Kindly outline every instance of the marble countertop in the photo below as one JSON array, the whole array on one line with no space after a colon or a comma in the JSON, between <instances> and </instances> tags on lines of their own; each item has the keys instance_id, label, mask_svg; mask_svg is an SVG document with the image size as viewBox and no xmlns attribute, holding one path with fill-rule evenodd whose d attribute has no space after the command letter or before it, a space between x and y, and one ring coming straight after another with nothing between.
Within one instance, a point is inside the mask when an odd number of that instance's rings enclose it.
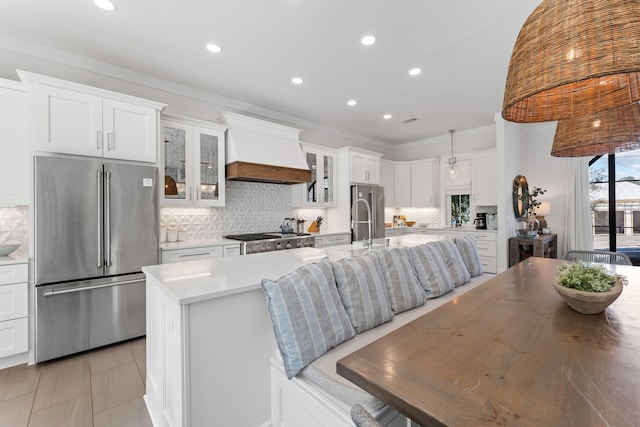
<instances>
[{"instance_id":1,"label":"marble countertop","mask_svg":"<svg viewBox=\"0 0 640 427\"><path fill-rule=\"evenodd\" d=\"M442 226L435 226L421 227L415 225L411 227L385 227L386 230L427 230L459 232L488 232L497 233L497 229L477 229L472 225L458 227Z\"/></svg>"},{"instance_id":2,"label":"marble countertop","mask_svg":"<svg viewBox=\"0 0 640 427\"><path fill-rule=\"evenodd\" d=\"M0 265L9 265L14 264L25 263L29 262L29 254L27 250L22 252L14 252L8 256L4 256L0 257Z\"/></svg>"},{"instance_id":3,"label":"marble countertop","mask_svg":"<svg viewBox=\"0 0 640 427\"><path fill-rule=\"evenodd\" d=\"M231 257L200 260L143 267L143 272L156 283L173 299L180 304L190 304L205 300L232 295L260 288L262 279L267 278L276 280L304 265L319 261L325 257L335 261L367 253L369 249L363 247L361 241L354 244L320 249L312 248L304 248ZM411 246L442 239L442 237L425 235L404 235L380 240L373 250L386 249L385 242L387 239L390 246Z\"/></svg>"}]
</instances>

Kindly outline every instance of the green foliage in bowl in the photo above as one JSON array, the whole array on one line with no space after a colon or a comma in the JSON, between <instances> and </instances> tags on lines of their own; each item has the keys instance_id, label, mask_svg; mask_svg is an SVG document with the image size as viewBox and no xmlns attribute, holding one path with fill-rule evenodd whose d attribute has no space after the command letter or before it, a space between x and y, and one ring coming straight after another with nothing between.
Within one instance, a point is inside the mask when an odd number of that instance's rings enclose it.
<instances>
[{"instance_id":1,"label":"green foliage in bowl","mask_svg":"<svg viewBox=\"0 0 640 427\"><path fill-rule=\"evenodd\" d=\"M619 280L626 285L626 279L624 276L608 273L606 269L603 265L591 264L585 264L579 260L573 262L560 265L558 269L557 283L564 287L589 292L606 292L610 290L615 282Z\"/></svg>"}]
</instances>

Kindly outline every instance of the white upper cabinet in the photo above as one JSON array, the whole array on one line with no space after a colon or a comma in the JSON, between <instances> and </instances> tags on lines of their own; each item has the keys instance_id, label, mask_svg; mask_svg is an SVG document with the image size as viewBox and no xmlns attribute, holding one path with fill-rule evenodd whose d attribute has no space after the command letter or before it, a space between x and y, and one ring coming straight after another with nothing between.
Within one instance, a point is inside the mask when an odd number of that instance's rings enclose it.
<instances>
[{"instance_id":1,"label":"white upper cabinet","mask_svg":"<svg viewBox=\"0 0 640 427\"><path fill-rule=\"evenodd\" d=\"M292 187L293 201L293 207L315 207L320 208L336 206L335 188L336 176L336 152L333 150L307 143L300 143L308 166L311 172L311 182L295 185Z\"/></svg>"},{"instance_id":2,"label":"white upper cabinet","mask_svg":"<svg viewBox=\"0 0 640 427\"><path fill-rule=\"evenodd\" d=\"M385 204L386 207L391 207L395 206L395 166L393 161L386 160L382 159L380 167L380 184L383 188L384 186Z\"/></svg>"},{"instance_id":3,"label":"white upper cabinet","mask_svg":"<svg viewBox=\"0 0 640 427\"><path fill-rule=\"evenodd\" d=\"M142 99L35 74L19 71L20 78L32 85L34 100L35 149L41 151L157 163L157 127L159 111L166 105Z\"/></svg>"},{"instance_id":4,"label":"white upper cabinet","mask_svg":"<svg viewBox=\"0 0 640 427\"><path fill-rule=\"evenodd\" d=\"M436 159L425 159L416 161L397 161L395 162L383 160L381 163L381 170L382 184L385 188L385 207L438 207L439 197L439 161Z\"/></svg>"},{"instance_id":5,"label":"white upper cabinet","mask_svg":"<svg viewBox=\"0 0 640 427\"><path fill-rule=\"evenodd\" d=\"M411 162L411 191L412 207L439 207L439 178L440 172L439 165L439 161L435 159L427 159L419 161Z\"/></svg>"},{"instance_id":6,"label":"white upper cabinet","mask_svg":"<svg viewBox=\"0 0 640 427\"><path fill-rule=\"evenodd\" d=\"M396 162L394 174L395 178L395 203L394 207L412 207L412 171L411 173L412 166L411 162Z\"/></svg>"},{"instance_id":7,"label":"white upper cabinet","mask_svg":"<svg viewBox=\"0 0 640 427\"><path fill-rule=\"evenodd\" d=\"M380 184L380 162L381 154L352 148L349 148L349 174L351 183L370 184Z\"/></svg>"},{"instance_id":8,"label":"white upper cabinet","mask_svg":"<svg viewBox=\"0 0 640 427\"><path fill-rule=\"evenodd\" d=\"M161 196L161 204L165 206L225 206L225 126L177 116L163 115L162 126L163 137L161 174L164 175L164 191Z\"/></svg>"},{"instance_id":9,"label":"white upper cabinet","mask_svg":"<svg viewBox=\"0 0 640 427\"><path fill-rule=\"evenodd\" d=\"M472 192L471 203L478 206L493 206L497 205L497 194L498 190L497 179L497 163L495 150L489 150L475 153L471 160L472 162L472 179L471 184Z\"/></svg>"},{"instance_id":10,"label":"white upper cabinet","mask_svg":"<svg viewBox=\"0 0 640 427\"><path fill-rule=\"evenodd\" d=\"M25 86L17 82L0 79L0 205L29 205L29 192L28 188L29 178L28 95L28 91Z\"/></svg>"}]
</instances>

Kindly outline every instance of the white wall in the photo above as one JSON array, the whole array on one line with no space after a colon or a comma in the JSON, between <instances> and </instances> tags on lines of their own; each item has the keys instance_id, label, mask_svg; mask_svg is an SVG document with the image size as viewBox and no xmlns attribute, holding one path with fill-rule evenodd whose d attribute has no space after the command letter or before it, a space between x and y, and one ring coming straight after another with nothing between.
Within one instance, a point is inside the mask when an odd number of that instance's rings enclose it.
<instances>
[{"instance_id":1,"label":"white wall","mask_svg":"<svg viewBox=\"0 0 640 427\"><path fill-rule=\"evenodd\" d=\"M498 201L497 266L498 272L504 271L508 266L508 238L515 235L515 217L512 206L512 189L515 176L527 174L528 164L526 157L528 142L524 126L509 122L501 118L500 114L496 114L496 150L498 170L497 179L500 186Z\"/></svg>"},{"instance_id":2,"label":"white wall","mask_svg":"<svg viewBox=\"0 0 640 427\"><path fill-rule=\"evenodd\" d=\"M554 157L550 154L553 142L557 122L549 122L527 126L529 141L528 151L529 165L527 177L530 189L535 186L548 190L544 195L539 197L538 200L551 203L551 214L545 216L548 226L553 232L558 234L558 240L557 245L559 250L558 257L563 255L560 251L563 245L566 233L564 229L565 203L567 192L573 189L566 189L567 175L567 159Z\"/></svg>"}]
</instances>

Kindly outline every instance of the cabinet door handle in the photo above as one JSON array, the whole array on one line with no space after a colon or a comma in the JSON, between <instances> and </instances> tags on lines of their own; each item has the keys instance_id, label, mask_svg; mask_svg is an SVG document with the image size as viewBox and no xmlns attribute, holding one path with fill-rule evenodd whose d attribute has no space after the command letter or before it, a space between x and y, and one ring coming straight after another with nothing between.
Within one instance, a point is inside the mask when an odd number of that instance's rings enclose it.
<instances>
[{"instance_id":1,"label":"cabinet door handle","mask_svg":"<svg viewBox=\"0 0 640 427\"><path fill-rule=\"evenodd\" d=\"M211 252L201 252L201 253L183 254L182 254L177 257L181 258L199 256L204 256L211 255Z\"/></svg>"},{"instance_id":2,"label":"cabinet door handle","mask_svg":"<svg viewBox=\"0 0 640 427\"><path fill-rule=\"evenodd\" d=\"M102 149L102 131L97 131L97 149L100 150Z\"/></svg>"},{"instance_id":3,"label":"cabinet door handle","mask_svg":"<svg viewBox=\"0 0 640 427\"><path fill-rule=\"evenodd\" d=\"M98 224L102 224L103 222L103 174L102 170L96 170L97 188L97 202ZM98 235L97 244L98 242L98 253L97 268L101 270L104 266L104 257L103 252L104 246L102 241L103 237L101 227L97 227Z\"/></svg>"},{"instance_id":4,"label":"cabinet door handle","mask_svg":"<svg viewBox=\"0 0 640 427\"><path fill-rule=\"evenodd\" d=\"M113 150L114 148L114 140L112 131L107 133L108 145L108 150Z\"/></svg>"},{"instance_id":5,"label":"cabinet door handle","mask_svg":"<svg viewBox=\"0 0 640 427\"><path fill-rule=\"evenodd\" d=\"M192 187L189 187L189 200L192 200Z\"/></svg>"}]
</instances>

